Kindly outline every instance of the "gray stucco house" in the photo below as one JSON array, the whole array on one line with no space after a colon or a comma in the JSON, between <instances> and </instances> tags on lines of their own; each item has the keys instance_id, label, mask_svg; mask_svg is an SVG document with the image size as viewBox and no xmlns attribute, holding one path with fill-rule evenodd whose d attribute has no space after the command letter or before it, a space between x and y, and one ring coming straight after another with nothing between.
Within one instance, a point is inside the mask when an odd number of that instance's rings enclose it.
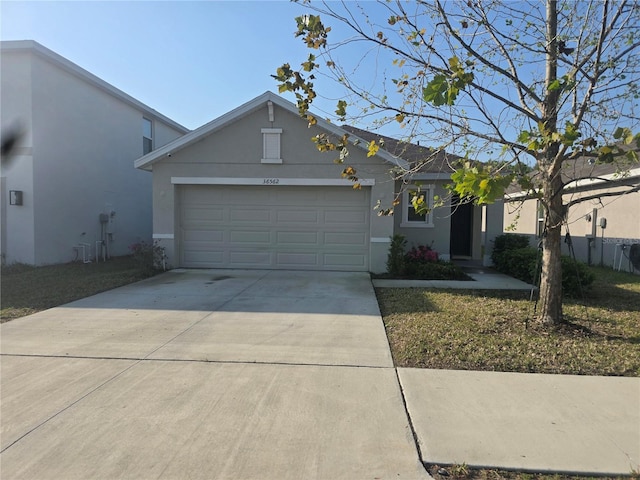
<instances>
[{"instance_id":1,"label":"gray stucco house","mask_svg":"<svg viewBox=\"0 0 640 480\"><path fill-rule=\"evenodd\" d=\"M564 163L562 173L565 186L563 192L563 203L567 206L566 221L562 228L562 233L565 237L562 247L563 254L568 255L575 254L576 258L584 263L610 266L616 269L640 273L640 269L634 268L630 260L631 245L640 244L640 221L637 216L640 211L640 193L637 189L640 184L640 163L636 162L628 165L624 172L619 172L616 164L598 163L583 157ZM544 213L539 200L514 185L507 192L505 196L504 227L509 232L529 236L531 246L537 245L544 228ZM570 235L573 252L569 247L566 234Z\"/></svg>"},{"instance_id":2,"label":"gray stucco house","mask_svg":"<svg viewBox=\"0 0 640 480\"><path fill-rule=\"evenodd\" d=\"M172 267L296 269L315 270L385 271L390 237L397 233L407 236L410 245L429 244L446 260L455 256L484 261L490 256L491 239L502 232L502 204L486 207L466 206L452 209L449 205L422 216L415 215L406 192L418 181L429 203L435 195L445 196L443 185L449 181L452 171L446 161L437 161L414 175L404 186L389 172L394 166L406 167L413 157L425 154L427 149L386 138L384 148L372 157L367 158L368 132L334 125L322 120L310 127L299 115L296 106L274 93L268 92L135 161L136 168L152 171L153 179L153 238L164 250ZM337 152L319 152L310 139L321 132L341 136L348 132L350 143L361 141L350 148L348 160L341 165L335 163ZM341 178L341 172L348 164L356 168L361 189L354 189L352 180ZM375 208L377 203L388 206L396 199L400 201L393 216L379 216Z\"/></svg>"},{"instance_id":3,"label":"gray stucco house","mask_svg":"<svg viewBox=\"0 0 640 480\"><path fill-rule=\"evenodd\" d=\"M52 51L33 41L7 41L1 43L1 122L3 135L14 128L23 132L10 157L2 159L0 215L0 241L2 258L5 263L19 262L36 265L61 263L110 255L126 255L132 242L151 241L151 174L133 168L132 162L145 153L187 133L187 129Z\"/></svg>"}]
</instances>

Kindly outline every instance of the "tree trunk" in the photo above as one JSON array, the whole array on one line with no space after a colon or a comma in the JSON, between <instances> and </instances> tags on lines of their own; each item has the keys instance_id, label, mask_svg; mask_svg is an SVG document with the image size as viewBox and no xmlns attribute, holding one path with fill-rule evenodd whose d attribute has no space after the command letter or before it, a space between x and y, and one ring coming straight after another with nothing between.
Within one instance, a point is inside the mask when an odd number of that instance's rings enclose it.
<instances>
[{"instance_id":1,"label":"tree trunk","mask_svg":"<svg viewBox=\"0 0 640 480\"><path fill-rule=\"evenodd\" d=\"M561 228L563 220L562 187L561 176L557 174L546 181L544 188L544 201L547 206L545 218L546 228L542 238L542 269L540 285L540 295L539 299L540 307L539 319L546 325L555 325L563 322L562 303L562 280L561 247L562 243Z\"/></svg>"},{"instance_id":2,"label":"tree trunk","mask_svg":"<svg viewBox=\"0 0 640 480\"><path fill-rule=\"evenodd\" d=\"M545 229L542 240L543 253L542 258L542 269L540 285L540 304L541 308L539 317L543 323L553 325L562 322L562 277L561 254L561 228L564 218L562 192L563 187L561 173L562 160L559 156L560 145L557 141L548 143L542 156L539 160L543 174L543 202L545 209ZM551 84L557 80L558 47L557 40L557 0L546 0L547 34L546 75L545 82L547 90L543 106L543 121L545 128L545 134L550 135L557 131L557 116L559 97L559 90L550 88Z\"/></svg>"}]
</instances>

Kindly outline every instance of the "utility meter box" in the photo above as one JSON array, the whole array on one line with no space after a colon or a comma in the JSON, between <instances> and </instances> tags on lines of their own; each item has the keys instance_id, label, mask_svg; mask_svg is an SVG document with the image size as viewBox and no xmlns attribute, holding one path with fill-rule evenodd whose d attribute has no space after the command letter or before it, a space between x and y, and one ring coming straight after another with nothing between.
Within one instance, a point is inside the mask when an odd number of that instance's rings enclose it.
<instances>
[{"instance_id":1,"label":"utility meter box","mask_svg":"<svg viewBox=\"0 0 640 480\"><path fill-rule=\"evenodd\" d=\"M106 231L108 234L112 234L116 233L116 213L115 211L111 211L108 215L108 221L106 224Z\"/></svg>"}]
</instances>

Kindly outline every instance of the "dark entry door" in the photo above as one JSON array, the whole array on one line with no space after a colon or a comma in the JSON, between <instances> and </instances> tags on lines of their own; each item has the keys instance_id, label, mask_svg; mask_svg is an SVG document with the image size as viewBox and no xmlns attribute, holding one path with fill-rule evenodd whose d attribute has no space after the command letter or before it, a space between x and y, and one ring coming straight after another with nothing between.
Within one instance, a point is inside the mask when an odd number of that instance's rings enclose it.
<instances>
[{"instance_id":1,"label":"dark entry door","mask_svg":"<svg viewBox=\"0 0 640 480\"><path fill-rule=\"evenodd\" d=\"M466 256L470 257L472 254L472 238L473 216L473 204L469 203L459 203L459 198L454 197L452 200L450 243L450 252L451 256Z\"/></svg>"}]
</instances>

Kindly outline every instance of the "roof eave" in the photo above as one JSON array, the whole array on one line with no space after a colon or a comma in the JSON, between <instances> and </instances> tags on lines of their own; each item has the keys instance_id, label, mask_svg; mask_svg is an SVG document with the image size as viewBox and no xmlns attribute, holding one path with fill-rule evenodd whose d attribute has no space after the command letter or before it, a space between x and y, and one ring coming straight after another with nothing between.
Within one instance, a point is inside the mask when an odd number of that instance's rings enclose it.
<instances>
[{"instance_id":1,"label":"roof eave","mask_svg":"<svg viewBox=\"0 0 640 480\"><path fill-rule=\"evenodd\" d=\"M177 152L215 132L228 124L249 114L260 108L269 101L294 114L300 115L295 105L272 92L268 91L263 94L198 128L136 160L133 165L138 169L152 170L152 165L158 161ZM316 126L340 137L347 133L352 144L361 150L368 151L367 142L363 139L321 118L317 118ZM404 160L394 156L381 148L376 155L395 166L408 169L410 165Z\"/></svg>"}]
</instances>

